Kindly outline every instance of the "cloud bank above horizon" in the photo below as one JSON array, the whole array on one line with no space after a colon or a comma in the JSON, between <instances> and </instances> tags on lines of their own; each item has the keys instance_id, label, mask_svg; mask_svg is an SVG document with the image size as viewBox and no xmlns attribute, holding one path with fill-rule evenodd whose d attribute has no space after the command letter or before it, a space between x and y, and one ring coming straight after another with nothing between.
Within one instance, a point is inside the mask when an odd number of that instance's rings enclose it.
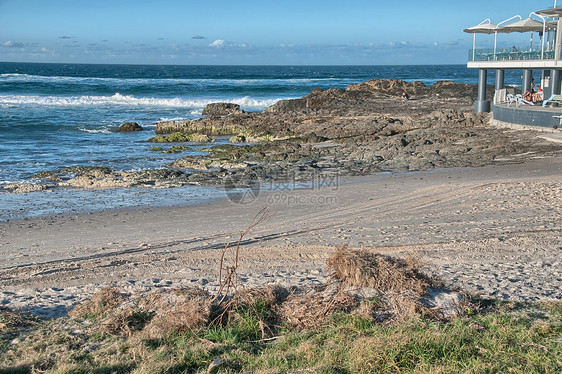
<instances>
[{"instance_id":1,"label":"cloud bank above horizon","mask_svg":"<svg viewBox=\"0 0 562 374\"><path fill-rule=\"evenodd\" d=\"M500 1L493 4L479 0L474 0L468 10L466 4L451 4L443 0L434 1L432 6L413 1L397 4L379 1L358 0L343 4L331 0L302 2L288 0L282 4L249 0L239 4L217 2L206 4L190 1L168 0L157 2L124 0L117 2L101 0L94 4L64 0L39 1L0 0L0 61L175 64L310 64L314 65L409 64L464 64L472 44L472 36L462 32L463 28L476 24L486 17L493 17L495 22L512 13L514 9L522 13L552 6L551 1L538 1L531 8L528 3L518 0L509 1L509 9ZM528 35L502 36L501 43L512 44L527 43ZM480 45L490 44L490 39L483 35L479 40Z\"/></svg>"}]
</instances>

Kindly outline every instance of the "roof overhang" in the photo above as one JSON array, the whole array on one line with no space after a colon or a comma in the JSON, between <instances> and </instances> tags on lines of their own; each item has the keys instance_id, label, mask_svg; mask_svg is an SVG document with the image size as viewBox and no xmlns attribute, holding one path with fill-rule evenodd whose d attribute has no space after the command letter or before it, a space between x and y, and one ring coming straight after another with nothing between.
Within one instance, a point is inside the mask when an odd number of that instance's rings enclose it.
<instances>
[{"instance_id":1,"label":"roof overhang","mask_svg":"<svg viewBox=\"0 0 562 374\"><path fill-rule=\"evenodd\" d=\"M520 70L524 69L537 70L562 70L562 60L514 60L512 61L470 61L466 64L468 68L488 69L495 70L506 70L513 69Z\"/></svg>"}]
</instances>

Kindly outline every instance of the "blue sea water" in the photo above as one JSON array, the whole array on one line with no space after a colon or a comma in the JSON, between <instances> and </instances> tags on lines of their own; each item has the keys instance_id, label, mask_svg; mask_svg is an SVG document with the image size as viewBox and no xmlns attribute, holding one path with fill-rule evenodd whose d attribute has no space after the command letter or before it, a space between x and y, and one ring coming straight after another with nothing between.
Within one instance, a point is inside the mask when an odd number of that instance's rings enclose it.
<instances>
[{"instance_id":1,"label":"blue sea water","mask_svg":"<svg viewBox=\"0 0 562 374\"><path fill-rule=\"evenodd\" d=\"M245 111L261 111L278 100L304 96L315 88L344 88L350 84L376 78L385 79L419 80L428 85L444 80L473 84L477 82L477 71L468 69L463 65L415 66L176 66L0 63L0 191L5 184L17 182L29 182L35 173L75 165L104 165L116 170L133 170L162 167L172 159L179 156L150 151L152 144L143 142L154 134L153 123L162 120L199 118L205 105L212 102L231 102L239 104ZM132 120L144 126L146 131L125 134L115 132L119 125ZM19 199L0 192L0 210L14 212ZM517 73L506 72L506 84L521 84ZM43 212L48 209L29 209Z\"/></svg>"}]
</instances>

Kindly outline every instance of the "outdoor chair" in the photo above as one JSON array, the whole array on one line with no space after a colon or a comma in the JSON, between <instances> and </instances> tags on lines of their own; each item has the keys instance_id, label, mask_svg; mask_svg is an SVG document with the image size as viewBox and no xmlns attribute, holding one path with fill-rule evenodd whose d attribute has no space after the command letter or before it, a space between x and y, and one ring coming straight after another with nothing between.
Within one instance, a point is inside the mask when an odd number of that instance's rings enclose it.
<instances>
[{"instance_id":1,"label":"outdoor chair","mask_svg":"<svg viewBox=\"0 0 562 374\"><path fill-rule=\"evenodd\" d=\"M521 104L534 105L534 103L523 98L524 97L520 94L515 95L516 107L519 107Z\"/></svg>"},{"instance_id":2,"label":"outdoor chair","mask_svg":"<svg viewBox=\"0 0 562 374\"><path fill-rule=\"evenodd\" d=\"M495 91L494 100L494 104L503 103L507 102L507 89L503 88L505 89L499 89Z\"/></svg>"},{"instance_id":3,"label":"outdoor chair","mask_svg":"<svg viewBox=\"0 0 562 374\"><path fill-rule=\"evenodd\" d=\"M562 95L559 95L553 94L551 97L544 101L543 102L542 106L545 107L549 104L561 104L562 102Z\"/></svg>"},{"instance_id":4,"label":"outdoor chair","mask_svg":"<svg viewBox=\"0 0 562 374\"><path fill-rule=\"evenodd\" d=\"M510 107L512 103L516 103L516 99L514 95L512 94L507 94L506 96L507 106Z\"/></svg>"}]
</instances>

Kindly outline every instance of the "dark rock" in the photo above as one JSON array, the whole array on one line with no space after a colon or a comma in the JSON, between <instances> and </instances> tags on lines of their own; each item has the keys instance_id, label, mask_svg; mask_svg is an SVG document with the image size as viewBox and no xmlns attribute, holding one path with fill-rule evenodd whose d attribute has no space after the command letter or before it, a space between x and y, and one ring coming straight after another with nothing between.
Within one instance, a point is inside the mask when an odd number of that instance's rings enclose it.
<instances>
[{"instance_id":1,"label":"dark rock","mask_svg":"<svg viewBox=\"0 0 562 374\"><path fill-rule=\"evenodd\" d=\"M401 97L403 92L406 92L410 95L416 95L426 92L427 88L421 81L407 82L400 80L378 79L374 79L369 81L351 85L347 87L346 91L360 91L375 92L378 94Z\"/></svg>"},{"instance_id":2,"label":"dark rock","mask_svg":"<svg viewBox=\"0 0 562 374\"><path fill-rule=\"evenodd\" d=\"M236 135L229 138L229 142L232 143L242 143L246 142L246 137L243 135Z\"/></svg>"},{"instance_id":3,"label":"dark rock","mask_svg":"<svg viewBox=\"0 0 562 374\"><path fill-rule=\"evenodd\" d=\"M232 103L224 103L211 103L207 105L204 109L202 113L205 116L224 116L229 115L235 113L241 113L240 105Z\"/></svg>"},{"instance_id":4,"label":"dark rock","mask_svg":"<svg viewBox=\"0 0 562 374\"><path fill-rule=\"evenodd\" d=\"M156 127L155 132L157 134L171 134L176 132L187 133L191 132L190 121L184 120L186 121L176 121L172 120L172 121L161 122L155 123Z\"/></svg>"},{"instance_id":5,"label":"dark rock","mask_svg":"<svg viewBox=\"0 0 562 374\"><path fill-rule=\"evenodd\" d=\"M212 142L213 140L212 138L205 134L194 133L188 134L183 133L179 132L175 132L171 134L166 136L159 136L153 137L147 140L147 142L161 143L182 142L192 142L201 143Z\"/></svg>"},{"instance_id":6,"label":"dark rock","mask_svg":"<svg viewBox=\"0 0 562 374\"><path fill-rule=\"evenodd\" d=\"M281 100L266 109L266 113L283 113L297 111L308 108L307 99L303 98L299 99L295 99Z\"/></svg>"},{"instance_id":7,"label":"dark rock","mask_svg":"<svg viewBox=\"0 0 562 374\"><path fill-rule=\"evenodd\" d=\"M237 105L226 103L215 103L206 108L207 117L191 121L161 122L155 132L172 134L149 139L155 142L196 142L213 140L208 136L230 136L232 142L246 141L251 144L241 145L229 144L206 148L207 155L190 155L171 163L169 168L190 169L185 174L168 171L118 173L108 169L79 167L63 169L54 173L40 173L37 178L56 180L74 178L72 186L88 188L110 188L130 186L169 187L189 184L206 185L228 185L234 182L249 186L254 182L297 181L312 180L321 174L356 175L372 172L422 170L447 167L473 167L510 161L501 161L501 157L515 155L560 154L560 146L538 143L534 137L521 132L514 132L488 127L489 114L475 114L473 101L476 96L477 86L443 81L427 87L423 83L385 80L372 80L351 86L346 89L316 89L301 99L283 100L269 107L265 113L227 112L240 109ZM169 148L168 152L189 148L181 145ZM403 100L400 95L406 90L412 100ZM516 158L522 161L526 156Z\"/></svg>"},{"instance_id":8,"label":"dark rock","mask_svg":"<svg viewBox=\"0 0 562 374\"><path fill-rule=\"evenodd\" d=\"M126 123L125 123L120 126L119 127L117 131L120 132L127 132L142 131L143 129L144 128L137 123L135 122L128 122Z\"/></svg>"}]
</instances>

